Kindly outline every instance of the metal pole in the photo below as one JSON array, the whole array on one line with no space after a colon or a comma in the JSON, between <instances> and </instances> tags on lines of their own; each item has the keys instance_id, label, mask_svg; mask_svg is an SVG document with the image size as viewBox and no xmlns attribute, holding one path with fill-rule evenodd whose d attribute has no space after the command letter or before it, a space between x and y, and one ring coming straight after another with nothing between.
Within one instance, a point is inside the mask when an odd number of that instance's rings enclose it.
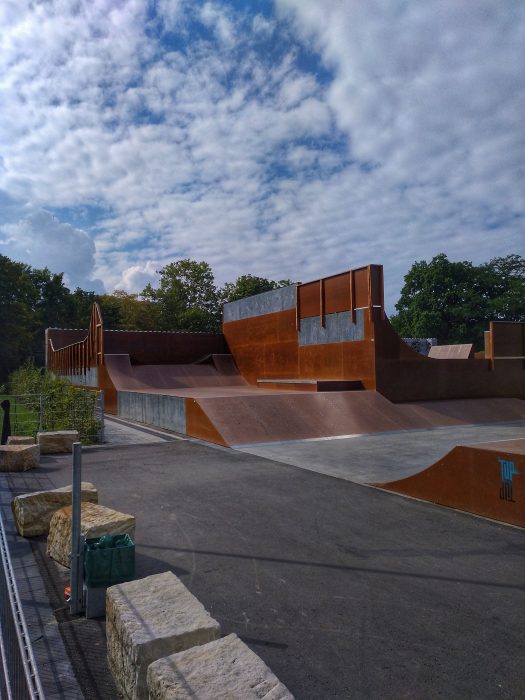
<instances>
[{"instance_id":1,"label":"metal pole","mask_svg":"<svg viewBox=\"0 0 525 700\"><path fill-rule=\"evenodd\" d=\"M43 432L43 423L44 425L43 417L45 401L44 395L42 394L41 393L39 400L40 407L39 424L39 432Z\"/></svg>"},{"instance_id":2,"label":"metal pole","mask_svg":"<svg viewBox=\"0 0 525 700\"><path fill-rule=\"evenodd\" d=\"M82 446L80 442L73 443L73 471L72 498L71 555L70 584L71 591L70 610L73 615L82 612L84 607L83 602L83 549L81 539L81 452Z\"/></svg>"}]
</instances>

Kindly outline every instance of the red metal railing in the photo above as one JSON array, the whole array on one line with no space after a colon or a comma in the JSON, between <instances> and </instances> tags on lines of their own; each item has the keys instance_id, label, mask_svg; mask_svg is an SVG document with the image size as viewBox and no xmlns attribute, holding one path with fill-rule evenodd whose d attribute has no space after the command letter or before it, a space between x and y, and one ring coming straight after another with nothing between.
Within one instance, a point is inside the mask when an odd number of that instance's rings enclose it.
<instances>
[{"instance_id":1,"label":"red metal railing","mask_svg":"<svg viewBox=\"0 0 525 700\"><path fill-rule=\"evenodd\" d=\"M87 336L82 340L64 347L55 349L52 340L48 340L48 370L63 375L69 375L86 374L90 368L101 366L104 362L103 345L103 319L98 304L94 302Z\"/></svg>"}]
</instances>

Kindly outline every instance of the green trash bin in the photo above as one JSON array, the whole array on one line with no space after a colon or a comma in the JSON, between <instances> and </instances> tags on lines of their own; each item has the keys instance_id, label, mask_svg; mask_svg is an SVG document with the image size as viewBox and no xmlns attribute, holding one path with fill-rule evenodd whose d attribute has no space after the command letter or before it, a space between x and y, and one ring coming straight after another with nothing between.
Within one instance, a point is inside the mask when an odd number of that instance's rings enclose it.
<instances>
[{"instance_id":1,"label":"green trash bin","mask_svg":"<svg viewBox=\"0 0 525 700\"><path fill-rule=\"evenodd\" d=\"M86 540L84 554L84 580L87 587L103 587L132 580L135 574L135 546L131 538L127 533L118 535L104 535L100 537Z\"/></svg>"}]
</instances>

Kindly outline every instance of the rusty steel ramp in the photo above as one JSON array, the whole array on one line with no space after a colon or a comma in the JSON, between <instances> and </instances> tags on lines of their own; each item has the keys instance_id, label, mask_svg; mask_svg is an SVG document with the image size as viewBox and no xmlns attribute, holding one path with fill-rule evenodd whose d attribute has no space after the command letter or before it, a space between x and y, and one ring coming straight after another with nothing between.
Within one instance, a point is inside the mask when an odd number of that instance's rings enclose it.
<instances>
[{"instance_id":1,"label":"rusty steel ramp","mask_svg":"<svg viewBox=\"0 0 525 700\"><path fill-rule=\"evenodd\" d=\"M378 482L371 485L385 490L484 516L525 528L525 439L517 439L456 446L437 462L420 472L399 480L387 482Z\"/></svg>"},{"instance_id":2,"label":"rusty steel ramp","mask_svg":"<svg viewBox=\"0 0 525 700\"><path fill-rule=\"evenodd\" d=\"M193 396L193 402L197 405L195 418L188 433L199 437L199 416L208 435L210 424L220 437L221 444L236 446L340 436L425 429L448 426L525 420L525 402L517 399L471 399L460 401L442 401L407 404L394 404L375 391L314 393L298 392L269 392L265 394L255 392L226 396Z\"/></svg>"},{"instance_id":3,"label":"rusty steel ramp","mask_svg":"<svg viewBox=\"0 0 525 700\"><path fill-rule=\"evenodd\" d=\"M112 383L117 391L168 391L176 395L177 390L182 389L220 387L231 387L248 386L246 382L239 373L230 355L210 355L196 363L182 364L142 365L138 364L132 365L128 354L114 355L106 354L104 359L107 372Z\"/></svg>"}]
</instances>

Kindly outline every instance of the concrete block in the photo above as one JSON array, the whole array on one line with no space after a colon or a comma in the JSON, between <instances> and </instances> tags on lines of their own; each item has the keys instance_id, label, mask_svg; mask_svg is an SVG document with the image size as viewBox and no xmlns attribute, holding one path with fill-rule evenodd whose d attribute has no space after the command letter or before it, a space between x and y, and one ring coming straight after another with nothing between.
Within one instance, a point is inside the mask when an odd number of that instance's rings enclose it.
<instances>
[{"instance_id":1,"label":"concrete block","mask_svg":"<svg viewBox=\"0 0 525 700\"><path fill-rule=\"evenodd\" d=\"M17 472L26 471L38 467L40 453L38 445L0 445L0 472Z\"/></svg>"},{"instance_id":2,"label":"concrete block","mask_svg":"<svg viewBox=\"0 0 525 700\"><path fill-rule=\"evenodd\" d=\"M125 699L136 700L147 698L146 672L152 662L180 651L215 640L220 637L220 626L172 572L166 572L138 580L109 587L107 591L106 608L106 626L108 657L108 664L118 690Z\"/></svg>"},{"instance_id":3,"label":"concrete block","mask_svg":"<svg viewBox=\"0 0 525 700\"><path fill-rule=\"evenodd\" d=\"M16 436L10 435L7 440L7 445L35 445L35 438L31 436Z\"/></svg>"},{"instance_id":4,"label":"concrete block","mask_svg":"<svg viewBox=\"0 0 525 700\"><path fill-rule=\"evenodd\" d=\"M150 700L261 700L293 700L293 696L259 657L252 651L233 633L226 637L167 657L151 663L147 672L147 682Z\"/></svg>"},{"instance_id":5,"label":"concrete block","mask_svg":"<svg viewBox=\"0 0 525 700\"><path fill-rule=\"evenodd\" d=\"M99 537L103 535L129 534L134 540L135 526L135 516L119 512L94 503L82 502L81 507L81 532L86 539ZM70 567L69 555L71 551L71 506L65 506L56 511L51 518L47 543L47 554L64 566Z\"/></svg>"},{"instance_id":6,"label":"concrete block","mask_svg":"<svg viewBox=\"0 0 525 700\"><path fill-rule=\"evenodd\" d=\"M79 438L78 431L72 430L64 430L66 431L44 432L37 432L37 441L40 447L41 454L50 454L71 453L73 443L78 442Z\"/></svg>"},{"instance_id":7,"label":"concrete block","mask_svg":"<svg viewBox=\"0 0 525 700\"><path fill-rule=\"evenodd\" d=\"M18 533L25 537L30 537L48 533L51 518L58 509L71 504L71 485L57 489L23 494L14 498L11 504ZM98 503L98 494L94 485L88 482L83 482L81 493L82 501Z\"/></svg>"}]
</instances>

